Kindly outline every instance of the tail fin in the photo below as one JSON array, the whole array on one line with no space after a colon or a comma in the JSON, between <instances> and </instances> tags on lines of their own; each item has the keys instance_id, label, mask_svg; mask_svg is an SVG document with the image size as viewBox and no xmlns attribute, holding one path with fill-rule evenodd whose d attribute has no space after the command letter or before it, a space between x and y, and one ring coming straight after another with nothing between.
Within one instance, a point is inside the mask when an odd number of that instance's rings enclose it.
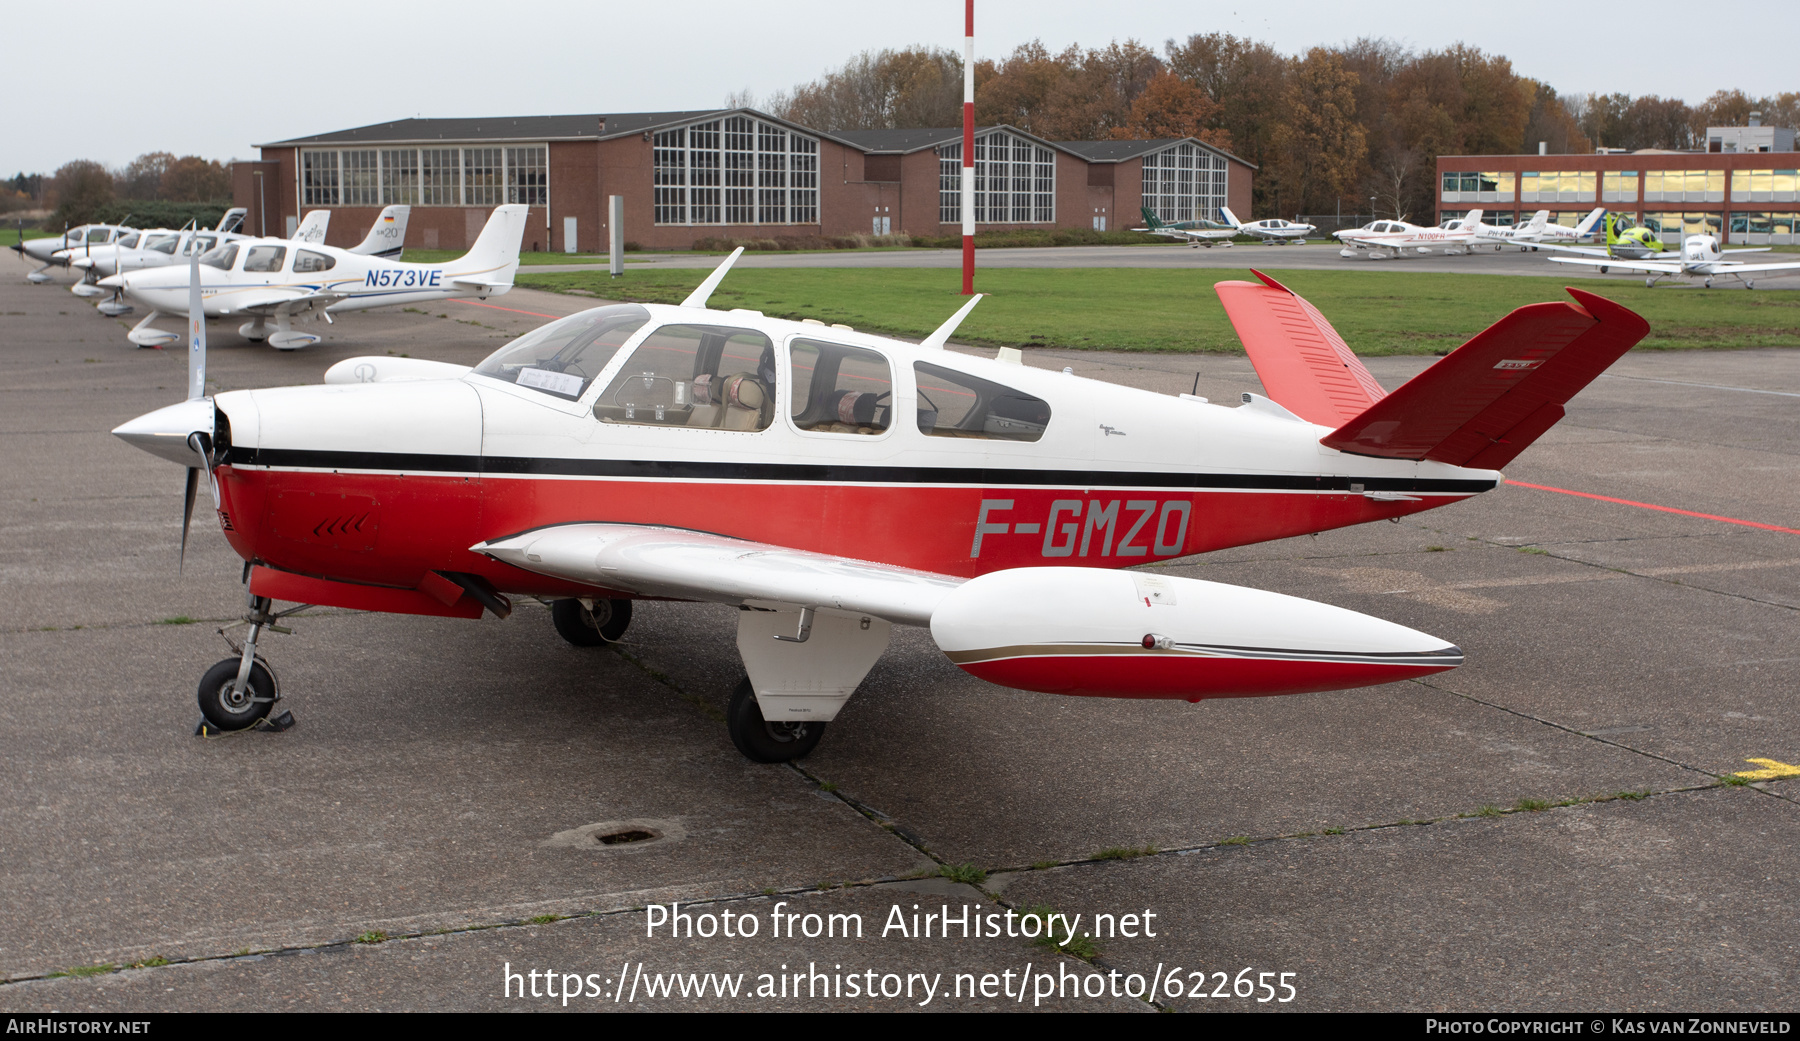
<instances>
[{"instance_id":1,"label":"tail fin","mask_svg":"<svg viewBox=\"0 0 1800 1041\"><path fill-rule=\"evenodd\" d=\"M1141 211L1146 223L1146 227L1152 231L1154 231L1163 226L1163 222L1155 215L1149 207L1141 207Z\"/></svg>"},{"instance_id":2,"label":"tail fin","mask_svg":"<svg viewBox=\"0 0 1800 1041\"><path fill-rule=\"evenodd\" d=\"M1565 415L1563 405L1647 334L1649 326L1640 316L1604 298L1569 287L1577 303L1540 303L1517 309L1320 441L1323 445L1352 454L1431 461L1490 470L1503 467Z\"/></svg>"},{"instance_id":3,"label":"tail fin","mask_svg":"<svg viewBox=\"0 0 1800 1041\"><path fill-rule=\"evenodd\" d=\"M1238 281L1219 282L1214 286L1269 398L1306 421L1325 426L1338 426L1367 411L1384 397L1384 391L1324 317L1311 304L1267 275L1252 269L1261 284Z\"/></svg>"},{"instance_id":4,"label":"tail fin","mask_svg":"<svg viewBox=\"0 0 1800 1041\"><path fill-rule=\"evenodd\" d=\"M1226 224L1235 229L1242 227L1241 223L1232 211L1227 207L1220 207L1219 211Z\"/></svg>"},{"instance_id":5,"label":"tail fin","mask_svg":"<svg viewBox=\"0 0 1800 1041\"><path fill-rule=\"evenodd\" d=\"M1461 228L1468 230L1475 230L1480 224L1484 215L1484 210L1480 208L1469 210L1462 219Z\"/></svg>"},{"instance_id":6,"label":"tail fin","mask_svg":"<svg viewBox=\"0 0 1800 1041\"><path fill-rule=\"evenodd\" d=\"M1607 245L1612 247L1620 242L1616 217L1610 213L1605 213L1603 218Z\"/></svg>"},{"instance_id":7,"label":"tail fin","mask_svg":"<svg viewBox=\"0 0 1800 1041\"><path fill-rule=\"evenodd\" d=\"M1543 209L1535 212L1531 219L1522 230L1529 233L1534 233L1543 230L1549 222L1550 216L1550 210Z\"/></svg>"},{"instance_id":8,"label":"tail fin","mask_svg":"<svg viewBox=\"0 0 1800 1041\"><path fill-rule=\"evenodd\" d=\"M398 259L403 251L410 209L409 205L389 205L381 211L364 240L348 252L381 257L387 259Z\"/></svg>"},{"instance_id":9,"label":"tail fin","mask_svg":"<svg viewBox=\"0 0 1800 1041\"><path fill-rule=\"evenodd\" d=\"M306 212L290 241L312 244L323 244L332 214L329 210L316 210Z\"/></svg>"},{"instance_id":10,"label":"tail fin","mask_svg":"<svg viewBox=\"0 0 1800 1041\"><path fill-rule=\"evenodd\" d=\"M496 288L511 286L518 267L523 233L525 228L528 206L523 204L511 204L496 207L471 249L463 257L447 265L447 275L456 283Z\"/></svg>"},{"instance_id":11,"label":"tail fin","mask_svg":"<svg viewBox=\"0 0 1800 1041\"><path fill-rule=\"evenodd\" d=\"M222 216L214 230L220 233L229 233L239 230L248 213L247 208L235 207L227 210Z\"/></svg>"},{"instance_id":12,"label":"tail fin","mask_svg":"<svg viewBox=\"0 0 1800 1041\"><path fill-rule=\"evenodd\" d=\"M1575 227L1576 236L1586 236L1592 232L1595 225L1608 213L1604 207L1596 207Z\"/></svg>"}]
</instances>

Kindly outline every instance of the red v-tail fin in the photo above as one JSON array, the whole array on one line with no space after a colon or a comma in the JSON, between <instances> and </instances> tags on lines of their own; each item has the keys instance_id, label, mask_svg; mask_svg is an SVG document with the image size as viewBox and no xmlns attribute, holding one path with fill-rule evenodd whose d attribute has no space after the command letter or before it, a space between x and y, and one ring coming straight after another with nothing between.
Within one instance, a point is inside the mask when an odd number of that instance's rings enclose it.
<instances>
[{"instance_id":1,"label":"red v-tail fin","mask_svg":"<svg viewBox=\"0 0 1800 1041\"><path fill-rule=\"evenodd\" d=\"M1486 469L1502 468L1565 415L1562 406L1647 334L1649 326L1638 314L1610 301L1575 288L1567 289L1577 303L1556 302L1528 305L1517 309L1321 440L1321 444L1350 453L1404 459L1426 459L1454 465Z\"/></svg>"},{"instance_id":2,"label":"red v-tail fin","mask_svg":"<svg viewBox=\"0 0 1800 1041\"><path fill-rule=\"evenodd\" d=\"M1239 281L1219 282L1214 286L1269 398L1308 422L1337 427L1362 414L1384 397L1384 391L1325 318L1308 302L1260 271L1252 271L1262 284Z\"/></svg>"}]
</instances>

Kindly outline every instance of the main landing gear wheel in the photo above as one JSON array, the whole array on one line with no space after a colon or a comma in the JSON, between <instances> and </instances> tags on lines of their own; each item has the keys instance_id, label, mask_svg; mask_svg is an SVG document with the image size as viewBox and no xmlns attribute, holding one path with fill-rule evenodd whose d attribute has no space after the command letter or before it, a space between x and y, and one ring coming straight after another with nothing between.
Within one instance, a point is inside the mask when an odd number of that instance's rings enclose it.
<instances>
[{"instance_id":1,"label":"main landing gear wheel","mask_svg":"<svg viewBox=\"0 0 1800 1041\"><path fill-rule=\"evenodd\" d=\"M728 729L734 744L744 756L758 763L779 763L803 758L816 747L826 726L823 722L812 721L771 723L764 719L749 678L745 676L734 690L727 712Z\"/></svg>"},{"instance_id":2,"label":"main landing gear wheel","mask_svg":"<svg viewBox=\"0 0 1800 1041\"><path fill-rule=\"evenodd\" d=\"M220 731L235 731L249 728L269 714L277 694L276 681L272 671L260 657L254 660L248 679L241 692L235 689L242 658L234 657L219 661L204 674L198 689L199 708L206 721Z\"/></svg>"},{"instance_id":3,"label":"main landing gear wheel","mask_svg":"<svg viewBox=\"0 0 1800 1041\"><path fill-rule=\"evenodd\" d=\"M1599 273L1605 274L1609 272L1609 267L1606 265L1602 265L1598 267Z\"/></svg>"},{"instance_id":4,"label":"main landing gear wheel","mask_svg":"<svg viewBox=\"0 0 1800 1041\"><path fill-rule=\"evenodd\" d=\"M559 634L572 645L586 647L596 646L619 641L629 626L632 614L631 601L627 599L607 600L596 600L591 611L576 599L561 599L552 603L552 620Z\"/></svg>"}]
</instances>

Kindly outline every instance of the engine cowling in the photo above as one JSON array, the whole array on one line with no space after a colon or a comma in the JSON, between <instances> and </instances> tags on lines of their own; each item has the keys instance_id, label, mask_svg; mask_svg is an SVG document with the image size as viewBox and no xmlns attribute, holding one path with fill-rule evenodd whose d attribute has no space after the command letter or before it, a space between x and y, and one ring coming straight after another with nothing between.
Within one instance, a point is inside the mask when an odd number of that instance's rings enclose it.
<instances>
[{"instance_id":1,"label":"engine cowling","mask_svg":"<svg viewBox=\"0 0 1800 1041\"><path fill-rule=\"evenodd\" d=\"M1071 695L1198 700L1216 697L1252 697L1354 688L1415 678L1462 665L1462 650L1427 634L1355 611L1272 592L1144 572L1065 568L1021 568L992 573L967 582L944 598L931 617L935 642L955 664L979 678L1008 687Z\"/></svg>"}]
</instances>

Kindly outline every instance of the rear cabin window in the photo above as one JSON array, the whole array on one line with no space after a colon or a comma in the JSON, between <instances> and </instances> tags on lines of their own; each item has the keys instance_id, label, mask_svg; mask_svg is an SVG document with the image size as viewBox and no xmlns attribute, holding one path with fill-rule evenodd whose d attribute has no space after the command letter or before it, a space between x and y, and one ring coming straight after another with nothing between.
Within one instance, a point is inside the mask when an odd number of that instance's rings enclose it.
<instances>
[{"instance_id":1,"label":"rear cabin window","mask_svg":"<svg viewBox=\"0 0 1800 1041\"><path fill-rule=\"evenodd\" d=\"M922 433L933 436L1036 442L1043 436L1050 419L1050 406L1043 400L997 383L940 366L919 362L914 365L918 392L917 424Z\"/></svg>"},{"instance_id":2,"label":"rear cabin window","mask_svg":"<svg viewBox=\"0 0 1800 1041\"><path fill-rule=\"evenodd\" d=\"M608 423L751 431L769 427L775 407L775 362L772 342L761 332L743 328L695 325L666 325L655 330L638 345L594 405L595 416Z\"/></svg>"},{"instance_id":3,"label":"rear cabin window","mask_svg":"<svg viewBox=\"0 0 1800 1041\"><path fill-rule=\"evenodd\" d=\"M647 310L637 305L626 304L590 309L542 326L502 347L474 369L476 373L572 400L579 398L629 338L651 319Z\"/></svg>"},{"instance_id":4,"label":"rear cabin window","mask_svg":"<svg viewBox=\"0 0 1800 1041\"><path fill-rule=\"evenodd\" d=\"M243 271L248 272L267 273L280 271L287 252L286 246L258 245L250 248L244 264Z\"/></svg>"},{"instance_id":5,"label":"rear cabin window","mask_svg":"<svg viewBox=\"0 0 1800 1041\"><path fill-rule=\"evenodd\" d=\"M798 338L789 345L789 360L793 397L791 413L794 424L803 431L871 435L884 433L890 425L892 404L892 369L886 357L872 350Z\"/></svg>"},{"instance_id":6,"label":"rear cabin window","mask_svg":"<svg viewBox=\"0 0 1800 1041\"><path fill-rule=\"evenodd\" d=\"M307 250L301 249L296 251L293 270L296 274L320 272L329 270L335 266L335 258Z\"/></svg>"}]
</instances>

